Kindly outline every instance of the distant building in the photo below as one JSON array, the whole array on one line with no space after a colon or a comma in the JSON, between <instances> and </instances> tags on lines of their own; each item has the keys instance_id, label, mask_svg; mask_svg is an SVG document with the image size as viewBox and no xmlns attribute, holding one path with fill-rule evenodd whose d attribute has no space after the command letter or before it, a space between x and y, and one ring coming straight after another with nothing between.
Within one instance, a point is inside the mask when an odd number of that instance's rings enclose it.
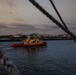
<instances>
[{"instance_id":1,"label":"distant building","mask_svg":"<svg viewBox=\"0 0 76 75\"><path fill-rule=\"evenodd\" d=\"M21 34L18 34L14 35L14 37L21 37L23 35Z\"/></svg>"}]
</instances>

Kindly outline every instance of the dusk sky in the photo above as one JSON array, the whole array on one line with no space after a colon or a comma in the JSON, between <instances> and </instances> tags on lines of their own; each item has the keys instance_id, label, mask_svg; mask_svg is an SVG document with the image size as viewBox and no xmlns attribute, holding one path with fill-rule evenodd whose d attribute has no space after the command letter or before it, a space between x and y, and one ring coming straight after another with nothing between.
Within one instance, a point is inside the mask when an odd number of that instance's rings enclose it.
<instances>
[{"instance_id":1,"label":"dusk sky","mask_svg":"<svg viewBox=\"0 0 76 75\"><path fill-rule=\"evenodd\" d=\"M62 34L65 32L63 31L56 25L44 15L34 6L28 1L30 0L0 0L0 35L3 35L7 34L5 35L9 34L7 35L12 34L18 34L20 33L25 34L36 33L51 34L49 35L54 34ZM67 25L70 30L75 34L76 34L76 0L53 0L53 1L55 5L62 17L64 21ZM55 12L50 2L48 1L50 0L34 0L37 2L46 10L59 21L60 21Z\"/></svg>"}]
</instances>

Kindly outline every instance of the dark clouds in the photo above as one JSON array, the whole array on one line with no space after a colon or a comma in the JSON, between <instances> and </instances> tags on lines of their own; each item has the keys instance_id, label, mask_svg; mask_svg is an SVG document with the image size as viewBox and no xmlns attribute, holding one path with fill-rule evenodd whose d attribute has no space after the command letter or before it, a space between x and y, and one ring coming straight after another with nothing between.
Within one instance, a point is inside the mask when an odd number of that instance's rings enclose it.
<instances>
[{"instance_id":1,"label":"dark clouds","mask_svg":"<svg viewBox=\"0 0 76 75\"><path fill-rule=\"evenodd\" d=\"M59 29L59 27L55 25L39 25L38 28L46 31L51 31L55 29Z\"/></svg>"},{"instance_id":2,"label":"dark clouds","mask_svg":"<svg viewBox=\"0 0 76 75\"><path fill-rule=\"evenodd\" d=\"M6 24L0 23L0 28L17 28L21 29L19 28L28 29L35 29L37 28L33 26L28 24L24 24L18 23Z\"/></svg>"},{"instance_id":3,"label":"dark clouds","mask_svg":"<svg viewBox=\"0 0 76 75\"><path fill-rule=\"evenodd\" d=\"M9 27L4 24L0 23L0 28L7 28Z\"/></svg>"},{"instance_id":4,"label":"dark clouds","mask_svg":"<svg viewBox=\"0 0 76 75\"><path fill-rule=\"evenodd\" d=\"M0 32L0 34L13 34L22 33L27 34L36 32L37 28L34 27L34 26L26 24L23 24L13 23L11 24L6 26L6 24L0 24L0 29L1 27Z\"/></svg>"},{"instance_id":5,"label":"dark clouds","mask_svg":"<svg viewBox=\"0 0 76 75\"><path fill-rule=\"evenodd\" d=\"M68 25L69 30L75 34L76 36L76 25L74 24L72 25Z\"/></svg>"},{"instance_id":6,"label":"dark clouds","mask_svg":"<svg viewBox=\"0 0 76 75\"><path fill-rule=\"evenodd\" d=\"M12 27L17 28L26 28L35 29L35 27L31 25L27 24L15 23L10 24Z\"/></svg>"},{"instance_id":7,"label":"dark clouds","mask_svg":"<svg viewBox=\"0 0 76 75\"><path fill-rule=\"evenodd\" d=\"M1 24L0 23L1 31L0 29L1 33L7 34L11 34L22 33L26 34L33 33L44 33L52 31L51 30L51 26L43 25L45 26L41 25L43 26L39 26L37 27L32 25L26 24L12 23L12 24L5 26L7 25ZM4 30L4 28L5 28L5 29Z\"/></svg>"},{"instance_id":8,"label":"dark clouds","mask_svg":"<svg viewBox=\"0 0 76 75\"><path fill-rule=\"evenodd\" d=\"M0 34L15 34L20 33L27 34L36 33L40 33L53 34L61 34L65 32L61 30L58 26L54 25L34 25L36 26L27 24L16 23L13 23L8 25L0 23L0 29L1 27L0 31L1 33ZM70 27L69 25L70 30L75 33L76 32L75 29L76 28L75 25L71 25Z\"/></svg>"},{"instance_id":9,"label":"dark clouds","mask_svg":"<svg viewBox=\"0 0 76 75\"><path fill-rule=\"evenodd\" d=\"M12 23L14 24L10 24L12 31L15 31L17 33L25 33L23 34L33 33L37 31L38 29L35 27L31 25L27 24L23 24L19 23L21 24L17 23Z\"/></svg>"}]
</instances>

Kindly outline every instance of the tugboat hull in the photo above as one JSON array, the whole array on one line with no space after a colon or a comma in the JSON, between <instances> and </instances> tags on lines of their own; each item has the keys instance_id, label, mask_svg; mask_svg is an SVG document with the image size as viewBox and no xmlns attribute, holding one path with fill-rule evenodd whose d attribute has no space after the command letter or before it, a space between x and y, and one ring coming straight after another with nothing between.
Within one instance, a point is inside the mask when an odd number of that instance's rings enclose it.
<instances>
[{"instance_id":1,"label":"tugboat hull","mask_svg":"<svg viewBox=\"0 0 76 75\"><path fill-rule=\"evenodd\" d=\"M43 43L38 43L26 44L21 43L19 44L12 44L9 46L14 47L25 47L36 46L44 46L48 44L45 42L41 42Z\"/></svg>"}]
</instances>

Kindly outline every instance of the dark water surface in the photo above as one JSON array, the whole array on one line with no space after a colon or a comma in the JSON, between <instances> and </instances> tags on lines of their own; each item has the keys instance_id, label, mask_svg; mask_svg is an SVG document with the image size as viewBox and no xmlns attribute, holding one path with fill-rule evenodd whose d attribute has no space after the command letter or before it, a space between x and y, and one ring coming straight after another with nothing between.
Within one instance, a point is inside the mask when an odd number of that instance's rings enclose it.
<instances>
[{"instance_id":1,"label":"dark water surface","mask_svg":"<svg viewBox=\"0 0 76 75\"><path fill-rule=\"evenodd\" d=\"M76 43L74 41L70 40L57 40L53 41L47 41L47 47L42 47L26 48L11 48L9 45L12 43L20 43L20 41L18 42L0 42L0 47L11 60L16 66L20 72L21 74L22 75L76 75ZM8 75L8 74L3 65L1 63L0 65L0 75Z\"/></svg>"}]
</instances>

